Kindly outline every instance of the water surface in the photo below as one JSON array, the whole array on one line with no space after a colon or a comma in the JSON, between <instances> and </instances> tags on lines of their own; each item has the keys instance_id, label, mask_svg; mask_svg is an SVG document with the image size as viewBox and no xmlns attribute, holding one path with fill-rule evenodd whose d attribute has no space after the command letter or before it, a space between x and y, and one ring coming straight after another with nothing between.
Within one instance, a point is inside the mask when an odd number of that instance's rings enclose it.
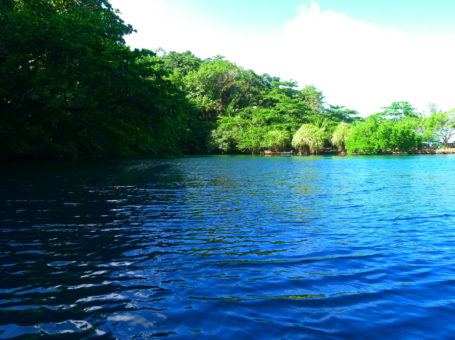
<instances>
[{"instance_id":1,"label":"water surface","mask_svg":"<svg viewBox=\"0 0 455 340\"><path fill-rule=\"evenodd\" d=\"M455 331L455 156L309 157L276 157L218 156L168 160L8 163L0 166L0 338L61 335L77 338L105 338L236 339L449 339Z\"/></svg>"}]
</instances>

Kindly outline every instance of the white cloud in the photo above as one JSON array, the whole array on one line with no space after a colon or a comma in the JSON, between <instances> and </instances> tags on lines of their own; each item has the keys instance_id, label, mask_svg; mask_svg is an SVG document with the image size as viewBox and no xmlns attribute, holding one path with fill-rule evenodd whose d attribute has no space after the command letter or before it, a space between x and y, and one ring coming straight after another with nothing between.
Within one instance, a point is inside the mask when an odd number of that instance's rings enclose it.
<instances>
[{"instance_id":1,"label":"white cloud","mask_svg":"<svg viewBox=\"0 0 455 340\"><path fill-rule=\"evenodd\" d=\"M234 28L227 28L204 17L203 13L194 12L187 1L181 0L113 0L114 6L121 8L123 17L139 30L127 41L133 46L154 49L161 47L167 50L185 51L190 50L203 58L220 54L244 67L253 69L260 74L264 72L284 78L297 80L300 85L313 84L323 91L329 103L345 105L367 115L373 113L394 101L407 100L423 111L429 102L434 102L444 109L455 107L454 85L455 75L455 37L442 37L415 35L391 30L373 25L330 10L323 12L315 1L309 6L303 6L298 14L283 27L272 35L239 31Z\"/></svg>"},{"instance_id":2,"label":"white cloud","mask_svg":"<svg viewBox=\"0 0 455 340\"><path fill-rule=\"evenodd\" d=\"M220 54L222 50L226 50L233 47L235 41L232 32L221 28L214 22L207 21L203 14L195 12L188 4L186 0L112 0L113 7L121 9L121 17L128 23L130 23L139 32L127 37L127 41L131 46L144 48L155 49L161 47L169 51L172 50L181 51L190 50L203 57L207 57Z\"/></svg>"}]
</instances>

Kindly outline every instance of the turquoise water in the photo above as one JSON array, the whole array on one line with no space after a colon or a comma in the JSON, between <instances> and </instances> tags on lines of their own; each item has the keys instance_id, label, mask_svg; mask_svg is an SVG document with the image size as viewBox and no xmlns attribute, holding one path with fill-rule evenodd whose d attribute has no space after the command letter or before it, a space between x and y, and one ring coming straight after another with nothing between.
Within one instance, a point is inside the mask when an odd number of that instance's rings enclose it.
<instances>
[{"instance_id":1,"label":"turquoise water","mask_svg":"<svg viewBox=\"0 0 455 340\"><path fill-rule=\"evenodd\" d=\"M234 339L449 339L454 337L455 293L455 156L426 156L336 157L199 157L168 160L10 163L2 165L0 171L0 338L61 335L77 338L109 338Z\"/></svg>"}]
</instances>

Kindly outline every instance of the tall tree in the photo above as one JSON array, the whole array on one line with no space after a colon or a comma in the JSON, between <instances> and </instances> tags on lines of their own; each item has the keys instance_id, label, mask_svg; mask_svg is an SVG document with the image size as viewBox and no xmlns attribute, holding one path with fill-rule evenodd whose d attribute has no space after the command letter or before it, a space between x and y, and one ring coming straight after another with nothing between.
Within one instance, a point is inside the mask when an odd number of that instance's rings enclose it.
<instances>
[{"instance_id":1,"label":"tall tree","mask_svg":"<svg viewBox=\"0 0 455 340\"><path fill-rule=\"evenodd\" d=\"M326 116L330 120L338 123L342 122L347 123L351 123L362 120L363 119L357 115L359 114L356 110L349 109L343 106L335 105L329 105L329 106L325 111Z\"/></svg>"},{"instance_id":2,"label":"tall tree","mask_svg":"<svg viewBox=\"0 0 455 340\"><path fill-rule=\"evenodd\" d=\"M2 157L26 157L79 158L145 155L155 155L177 151L185 125L181 110L186 105L184 96L173 84L166 80L166 72L152 52L144 50L131 50L125 43L123 36L132 32L133 28L122 21L107 0L33 0L9 0L1 2L0 29L0 152Z\"/></svg>"},{"instance_id":3,"label":"tall tree","mask_svg":"<svg viewBox=\"0 0 455 340\"><path fill-rule=\"evenodd\" d=\"M299 91L299 96L307 106L308 110L314 115L321 115L324 110L324 97L321 91L317 90L313 85L307 85L303 89Z\"/></svg>"},{"instance_id":4,"label":"tall tree","mask_svg":"<svg viewBox=\"0 0 455 340\"><path fill-rule=\"evenodd\" d=\"M397 120L404 118L417 118L421 116L416 110L409 102L405 101L398 102L394 102L389 106L383 108L384 111L378 115L382 117Z\"/></svg>"},{"instance_id":5,"label":"tall tree","mask_svg":"<svg viewBox=\"0 0 455 340\"><path fill-rule=\"evenodd\" d=\"M442 143L442 145L447 146L451 140L455 135L455 109L444 112L437 112L428 117L426 121L426 126L431 132L434 137Z\"/></svg>"},{"instance_id":6,"label":"tall tree","mask_svg":"<svg viewBox=\"0 0 455 340\"><path fill-rule=\"evenodd\" d=\"M176 71L179 75L184 76L191 72L198 70L202 63L202 60L194 55L191 51L187 51L182 53L174 52L176 51L167 52L162 50L163 55L161 57L163 61L164 67L171 72Z\"/></svg>"},{"instance_id":7,"label":"tall tree","mask_svg":"<svg viewBox=\"0 0 455 340\"><path fill-rule=\"evenodd\" d=\"M371 154L375 153L394 152L409 152L419 148L423 137L419 135L415 132L414 122L412 119L406 118L396 121L389 119L380 119L376 116L371 116L363 122L354 125L349 137L346 141L346 147L348 152L353 153Z\"/></svg>"},{"instance_id":8,"label":"tall tree","mask_svg":"<svg viewBox=\"0 0 455 340\"><path fill-rule=\"evenodd\" d=\"M185 78L185 88L188 92L189 98L198 106L203 110L203 120L215 121L219 117L225 114L257 103L257 98L260 94L259 88L263 86L262 79L251 71L246 71L229 61L217 59L212 61L204 62L197 71L190 72Z\"/></svg>"},{"instance_id":9,"label":"tall tree","mask_svg":"<svg viewBox=\"0 0 455 340\"><path fill-rule=\"evenodd\" d=\"M341 153L346 153L346 142L349 138L351 133L351 125L350 125L346 123L342 122L336 128L333 133L331 141L333 145L337 146L339 149Z\"/></svg>"},{"instance_id":10,"label":"tall tree","mask_svg":"<svg viewBox=\"0 0 455 340\"><path fill-rule=\"evenodd\" d=\"M312 124L303 124L299 129L294 136L292 140L292 146L299 151L299 154L304 155L317 154L324 144L326 138L326 134L324 130Z\"/></svg>"}]
</instances>

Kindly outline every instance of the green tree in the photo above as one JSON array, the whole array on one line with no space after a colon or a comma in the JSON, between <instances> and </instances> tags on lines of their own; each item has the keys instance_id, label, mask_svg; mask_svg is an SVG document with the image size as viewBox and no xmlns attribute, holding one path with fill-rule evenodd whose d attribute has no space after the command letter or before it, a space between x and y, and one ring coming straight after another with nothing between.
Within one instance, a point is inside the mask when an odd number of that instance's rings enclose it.
<instances>
[{"instance_id":1,"label":"green tree","mask_svg":"<svg viewBox=\"0 0 455 340\"><path fill-rule=\"evenodd\" d=\"M378 128L378 120L370 117L363 122L355 124L352 128L350 136L346 141L346 148L349 153L356 153L369 154L376 153L380 151L376 142L375 138L375 134Z\"/></svg>"},{"instance_id":2,"label":"green tree","mask_svg":"<svg viewBox=\"0 0 455 340\"><path fill-rule=\"evenodd\" d=\"M390 143L392 151L409 152L419 149L421 146L423 137L416 133L415 125L417 121L407 118L409 119L403 119L391 125Z\"/></svg>"},{"instance_id":3,"label":"green tree","mask_svg":"<svg viewBox=\"0 0 455 340\"><path fill-rule=\"evenodd\" d=\"M417 118L421 116L409 102L405 101L398 102L394 102L389 106L383 107L384 111L377 115L383 118L389 118L387 119L397 120L405 118Z\"/></svg>"},{"instance_id":4,"label":"green tree","mask_svg":"<svg viewBox=\"0 0 455 340\"><path fill-rule=\"evenodd\" d=\"M289 145L289 137L283 137L294 135L301 125L305 123L310 123L323 130L330 128L336 124L322 111L316 111L308 98L313 98L308 94L313 94L318 100L322 98L322 94L311 87L305 90L307 95L303 96L301 90L298 91L296 82L271 82L270 87L264 86L261 96L260 105L248 106L243 109L228 111L218 119L218 127L213 139L214 145L224 151L228 146L238 151L256 152L266 149L283 149ZM283 142L278 143L279 136ZM237 131L234 137L233 130ZM275 140L272 146L271 140ZM285 138L288 142L284 143Z\"/></svg>"},{"instance_id":5,"label":"green tree","mask_svg":"<svg viewBox=\"0 0 455 340\"><path fill-rule=\"evenodd\" d=\"M258 99L261 93L261 89L265 86L261 77L250 71L245 70L228 61L216 59L204 62L197 71L193 71L187 74L184 80L185 84L185 88L188 93L188 97L202 110L203 114L202 119L209 121L216 121L217 118L228 113L235 113L240 109L258 104Z\"/></svg>"},{"instance_id":6,"label":"green tree","mask_svg":"<svg viewBox=\"0 0 455 340\"><path fill-rule=\"evenodd\" d=\"M240 151L245 152L249 152L255 154L257 154L264 149L264 137L267 132L267 128L261 126L249 125L247 129L243 129L239 135L239 141L237 146Z\"/></svg>"},{"instance_id":7,"label":"green tree","mask_svg":"<svg viewBox=\"0 0 455 340\"><path fill-rule=\"evenodd\" d=\"M358 112L354 110L349 109L343 106L329 105L329 106L325 111L325 113L328 119L336 123L344 122L345 123L352 123L363 120L362 119L362 118L358 116Z\"/></svg>"},{"instance_id":8,"label":"green tree","mask_svg":"<svg viewBox=\"0 0 455 340\"><path fill-rule=\"evenodd\" d=\"M202 60L194 55L191 51L180 53L173 51L167 52L163 50L161 58L163 62L164 68L171 72L175 72L182 77L187 75L188 73L193 72L198 70L202 63Z\"/></svg>"},{"instance_id":9,"label":"green tree","mask_svg":"<svg viewBox=\"0 0 455 340\"><path fill-rule=\"evenodd\" d=\"M287 131L279 130L269 130L265 135L263 139L263 145L264 149L267 149L277 151L283 151L289 143L290 141L290 137L288 132Z\"/></svg>"},{"instance_id":10,"label":"green tree","mask_svg":"<svg viewBox=\"0 0 455 340\"><path fill-rule=\"evenodd\" d=\"M294 136L292 140L292 146L302 155L317 154L323 146L326 138L326 134L324 130L312 124L303 124L299 129Z\"/></svg>"},{"instance_id":11,"label":"green tree","mask_svg":"<svg viewBox=\"0 0 455 340\"><path fill-rule=\"evenodd\" d=\"M354 153L370 154L388 152L409 152L415 150L420 147L422 137L415 132L413 119L402 119L398 121L387 119L379 119L373 115L361 123L355 124L349 137L346 141L347 152Z\"/></svg>"},{"instance_id":12,"label":"green tree","mask_svg":"<svg viewBox=\"0 0 455 340\"><path fill-rule=\"evenodd\" d=\"M338 147L341 153L346 153L346 142L349 138L351 133L351 125L343 122L337 126L332 135L332 139L331 140L332 144Z\"/></svg>"},{"instance_id":13,"label":"green tree","mask_svg":"<svg viewBox=\"0 0 455 340\"><path fill-rule=\"evenodd\" d=\"M167 73L152 52L144 50L131 50L125 43L123 36L132 32L132 27L123 23L107 0L33 0L9 0L0 2L0 157L73 158L151 156L177 152L186 140L191 104L186 101L185 95L166 79Z\"/></svg>"},{"instance_id":14,"label":"green tree","mask_svg":"<svg viewBox=\"0 0 455 340\"><path fill-rule=\"evenodd\" d=\"M434 138L440 142L443 146L447 146L449 142L455 134L455 109L444 112L436 112L429 116L426 121L426 126L429 131Z\"/></svg>"},{"instance_id":15,"label":"green tree","mask_svg":"<svg viewBox=\"0 0 455 340\"><path fill-rule=\"evenodd\" d=\"M313 115L317 116L322 114L324 110L324 97L321 91L317 90L315 86L309 85L303 88L298 94L301 99L306 105L309 112Z\"/></svg>"}]
</instances>

